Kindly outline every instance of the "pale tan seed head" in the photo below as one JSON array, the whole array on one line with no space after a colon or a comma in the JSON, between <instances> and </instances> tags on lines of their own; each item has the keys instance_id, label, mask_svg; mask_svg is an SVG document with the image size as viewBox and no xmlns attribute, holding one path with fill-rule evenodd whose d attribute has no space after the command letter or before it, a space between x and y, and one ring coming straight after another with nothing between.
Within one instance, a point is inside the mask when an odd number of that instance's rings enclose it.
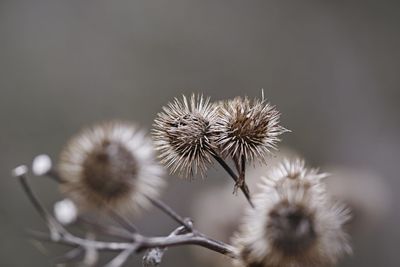
<instances>
[{"instance_id":1,"label":"pale tan seed head","mask_svg":"<svg viewBox=\"0 0 400 267\"><path fill-rule=\"evenodd\" d=\"M288 130L279 125L280 114L275 107L270 105L264 98L251 100L248 98L237 97L232 100L225 101L219 104L219 115L216 127L217 137L216 142L221 150L223 155L238 159L244 157L247 161L252 162L257 161L265 163L266 159L271 150L276 148L277 143L280 141L279 136Z\"/></svg>"},{"instance_id":2,"label":"pale tan seed head","mask_svg":"<svg viewBox=\"0 0 400 267\"><path fill-rule=\"evenodd\" d=\"M213 143L214 135L213 128L216 118L216 107L210 103L210 99L206 99L201 96L192 95L189 99L184 96L180 99L176 99L163 108L163 112L160 112L154 122L154 128L152 132L153 137L156 148L159 152L159 156L162 162L170 169L171 173L177 173L183 177L189 178L198 173L203 176L212 160L211 153L215 147Z\"/></svg>"},{"instance_id":3,"label":"pale tan seed head","mask_svg":"<svg viewBox=\"0 0 400 267\"><path fill-rule=\"evenodd\" d=\"M164 183L161 177L163 172L162 168L156 162L153 155L153 148L149 139L132 124L125 122L105 122L85 129L69 141L61 153L58 168L62 181L61 190L78 204L79 208L103 210L106 206L124 211L135 211L149 204L146 196L157 197Z\"/></svg>"},{"instance_id":4,"label":"pale tan seed head","mask_svg":"<svg viewBox=\"0 0 400 267\"><path fill-rule=\"evenodd\" d=\"M302 160L289 161L285 160L282 164L275 168L264 178L260 188L260 193L254 197L255 209L249 209L240 230L235 237L233 241L237 248L240 258L237 265L252 267L306 267L333 266L344 254L352 252L343 226L349 219L349 211L343 206L332 201L327 194L322 180L326 175L314 169L306 169Z\"/></svg>"}]
</instances>

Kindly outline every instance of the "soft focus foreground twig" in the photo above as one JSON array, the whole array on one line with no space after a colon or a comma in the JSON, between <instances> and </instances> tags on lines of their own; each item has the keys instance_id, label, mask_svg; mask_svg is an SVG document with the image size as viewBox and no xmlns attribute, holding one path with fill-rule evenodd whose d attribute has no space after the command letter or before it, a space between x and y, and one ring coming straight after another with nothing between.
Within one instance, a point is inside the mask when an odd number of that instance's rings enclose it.
<instances>
[{"instance_id":1,"label":"soft focus foreground twig","mask_svg":"<svg viewBox=\"0 0 400 267\"><path fill-rule=\"evenodd\" d=\"M148 250L145 256L144 262L145 266L158 266L156 265L151 265L151 250L158 250L160 257L154 261L157 265L161 260L162 256L167 247L187 245L197 245L234 258L236 257L233 247L222 242L214 240L208 237L194 229L190 219L184 219L171 208L161 201L152 200L152 203L163 211L181 225L168 236L154 237L147 237L137 232L136 228L127 233L126 239L130 237L133 241L112 242L114 241L102 241L86 238L82 238L71 233L54 218L44 207L40 202L32 190L27 180L26 173L26 167L22 166L14 171L14 175L18 178L25 193L37 211L45 221L50 231L50 234L38 232L30 232L33 236L40 240L71 246L77 251L111 251L119 252L120 253L104 266L111 267L118 267L123 265L132 254L146 250ZM98 224L93 224L94 228L113 235L121 235L121 231L128 231L127 229L123 230L116 228L112 228ZM66 259L70 258L68 254Z\"/></svg>"},{"instance_id":2,"label":"soft focus foreground twig","mask_svg":"<svg viewBox=\"0 0 400 267\"><path fill-rule=\"evenodd\" d=\"M163 256L167 248L163 247L165 248L156 248L148 249L143 257L142 261L143 267L155 267L160 266ZM169 236L174 236L186 233L188 232L188 229L184 226L180 226L172 232Z\"/></svg>"}]
</instances>

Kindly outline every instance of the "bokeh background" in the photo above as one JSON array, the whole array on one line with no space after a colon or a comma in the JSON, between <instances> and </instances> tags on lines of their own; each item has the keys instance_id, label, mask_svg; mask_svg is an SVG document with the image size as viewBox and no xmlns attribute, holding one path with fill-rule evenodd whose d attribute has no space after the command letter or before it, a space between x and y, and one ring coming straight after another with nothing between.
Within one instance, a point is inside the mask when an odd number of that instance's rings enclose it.
<instances>
[{"instance_id":1,"label":"bokeh background","mask_svg":"<svg viewBox=\"0 0 400 267\"><path fill-rule=\"evenodd\" d=\"M241 95L260 96L263 87L266 96L282 113L282 123L293 132L284 136L283 145L301 153L312 166L340 166L376 174L383 191L387 210L377 224L353 239L355 254L341 262L341 266L398 266L398 249L400 242L400 215L395 203L400 200L399 160L400 142L399 100L400 96L400 9L397 1L206 1L171 0L167 1L99 0L38 1L0 0L0 266L53 266L52 259L61 252L58 246L46 246L49 251L37 249L25 236L25 229L46 229L15 181L10 176L10 169L22 163L28 164L37 153L47 153L56 158L65 141L83 126L103 119L118 118L133 120L149 130L156 114L173 97L198 91L219 100ZM188 183L171 176L163 199L186 215L193 215L193 201L205 191L229 179L216 165L204 181L200 179ZM176 225L155 209L136 221L146 234L165 234ZM173 248L166 254L163 266L205 266L192 255L203 248ZM48 207L60 197L52 181L36 178L34 186ZM367 202L373 206L375 198L366 190L364 196ZM363 193L363 179L352 185ZM130 266L140 266L140 257L133 257Z\"/></svg>"}]
</instances>

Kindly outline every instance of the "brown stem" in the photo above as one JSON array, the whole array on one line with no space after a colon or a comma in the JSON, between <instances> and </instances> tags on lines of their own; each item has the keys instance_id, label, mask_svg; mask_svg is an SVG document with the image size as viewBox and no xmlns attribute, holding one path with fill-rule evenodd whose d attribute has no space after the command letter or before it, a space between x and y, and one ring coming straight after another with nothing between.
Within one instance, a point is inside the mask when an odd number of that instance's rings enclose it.
<instances>
[{"instance_id":1,"label":"brown stem","mask_svg":"<svg viewBox=\"0 0 400 267\"><path fill-rule=\"evenodd\" d=\"M147 237L140 235L136 235L135 241L131 242L113 242L90 240L77 237L69 233L65 233L57 240L53 240L48 234L35 232L37 233L32 233L37 238L44 241L54 242L75 247L77 246L88 247L101 251L120 251L131 250L133 247L135 252L153 248L161 248L186 245L197 245L214 251L232 258L236 258L237 256L233 247L224 243L215 241L205 236L201 236L193 233L188 233L183 235L179 235L163 237Z\"/></svg>"},{"instance_id":2,"label":"brown stem","mask_svg":"<svg viewBox=\"0 0 400 267\"><path fill-rule=\"evenodd\" d=\"M193 231L193 227L191 223L188 222L188 219L185 219L176 212L169 206L165 203L157 199L153 199L153 198L147 196L147 197L151 203L162 211L174 220L180 224L184 226L190 231Z\"/></svg>"},{"instance_id":3,"label":"brown stem","mask_svg":"<svg viewBox=\"0 0 400 267\"><path fill-rule=\"evenodd\" d=\"M47 221L48 217L48 213L47 212L43 206L33 192L30 187L24 174L18 177L18 178L21 185L26 194L33 205L34 207L40 215L41 217Z\"/></svg>"},{"instance_id":4,"label":"brown stem","mask_svg":"<svg viewBox=\"0 0 400 267\"><path fill-rule=\"evenodd\" d=\"M132 240L131 233L124 229L102 224L97 222L83 217L79 217L78 219L78 223L81 223L86 225L93 230L99 233L112 237L130 241Z\"/></svg>"},{"instance_id":5,"label":"brown stem","mask_svg":"<svg viewBox=\"0 0 400 267\"><path fill-rule=\"evenodd\" d=\"M116 211L111 208L112 207L107 206L108 212L111 218L116 222L126 229L128 231L132 233L134 233L138 232L138 230L136 226L121 215Z\"/></svg>"},{"instance_id":6,"label":"brown stem","mask_svg":"<svg viewBox=\"0 0 400 267\"><path fill-rule=\"evenodd\" d=\"M132 241L128 242L113 242L93 240L76 236L72 234L52 217L40 202L32 190L25 176L26 172L17 175L24 191L35 208L38 212L46 221L47 225L50 230L50 234L35 232L30 232L38 239L71 246L74 248L80 247L88 250L88 248L101 251L105 250L110 251L120 251L121 253L109 263L109 266L118 266L122 263L133 253L147 249L158 248L165 248L174 246L189 245L197 245L234 258L236 257L235 251L232 246L219 241L214 240L193 229L191 223L184 219L164 203L154 200L152 202L170 216L182 225L173 232L174 234L164 237L146 237L136 232L132 234Z\"/></svg>"},{"instance_id":7,"label":"brown stem","mask_svg":"<svg viewBox=\"0 0 400 267\"><path fill-rule=\"evenodd\" d=\"M213 150L212 149L211 153L214 158L224 169L236 183L239 181L239 178L224 160ZM254 206L251 199L249 190L246 184L244 184L240 186L240 188L250 205L254 208Z\"/></svg>"},{"instance_id":8,"label":"brown stem","mask_svg":"<svg viewBox=\"0 0 400 267\"><path fill-rule=\"evenodd\" d=\"M136 226L130 222L116 211L107 205L106 208L111 218L127 230L132 233L137 232L138 230ZM63 183L66 182L62 180L61 177L56 169L52 168L46 175L54 181L58 183Z\"/></svg>"}]
</instances>

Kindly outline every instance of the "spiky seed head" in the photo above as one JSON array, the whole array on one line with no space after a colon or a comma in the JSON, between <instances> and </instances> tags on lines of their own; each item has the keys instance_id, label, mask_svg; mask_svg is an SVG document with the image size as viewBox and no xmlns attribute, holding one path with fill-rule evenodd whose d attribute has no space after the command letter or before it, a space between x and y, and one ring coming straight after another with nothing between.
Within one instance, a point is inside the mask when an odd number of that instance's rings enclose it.
<instances>
[{"instance_id":1,"label":"spiky seed head","mask_svg":"<svg viewBox=\"0 0 400 267\"><path fill-rule=\"evenodd\" d=\"M164 184L162 177L163 169L157 163L154 157L151 141L144 133L128 122L119 122L113 121L98 124L83 130L68 143L61 153L58 169L62 180L61 190L83 209L94 208L101 210L107 206L118 210L122 212L129 211L137 212L141 208L146 207L149 203L148 197L157 197Z\"/></svg>"},{"instance_id":2,"label":"spiky seed head","mask_svg":"<svg viewBox=\"0 0 400 267\"><path fill-rule=\"evenodd\" d=\"M251 100L246 97L237 97L232 100L225 101L219 104L219 117L216 126L217 137L216 141L224 156L228 156L239 159L244 156L246 160L251 162L258 161L265 163L267 156L271 149L275 149L278 141L280 141L279 136L288 130L279 125L280 114L275 107L270 105L264 98Z\"/></svg>"},{"instance_id":3,"label":"spiky seed head","mask_svg":"<svg viewBox=\"0 0 400 267\"><path fill-rule=\"evenodd\" d=\"M327 196L324 184L320 181L327 175L312 169L305 169L303 160L290 161L286 160L270 172L268 176L264 177L260 187L260 192L254 199L255 209L248 210L243 223L233 241L240 256L239 265L250 267L312 267L332 265L344 254L352 252L343 226L349 219L349 211L343 206L334 202Z\"/></svg>"},{"instance_id":4,"label":"spiky seed head","mask_svg":"<svg viewBox=\"0 0 400 267\"><path fill-rule=\"evenodd\" d=\"M214 135L213 126L215 122L217 114L216 107L210 103L209 98L205 98L201 95L192 95L189 100L185 95L180 99L176 99L163 108L163 112L160 112L154 122L153 137L156 148L159 152L159 157L162 163L169 168L171 173L178 173L180 176L189 178L198 173L203 176L212 160L211 151L215 148L213 143Z\"/></svg>"}]
</instances>

